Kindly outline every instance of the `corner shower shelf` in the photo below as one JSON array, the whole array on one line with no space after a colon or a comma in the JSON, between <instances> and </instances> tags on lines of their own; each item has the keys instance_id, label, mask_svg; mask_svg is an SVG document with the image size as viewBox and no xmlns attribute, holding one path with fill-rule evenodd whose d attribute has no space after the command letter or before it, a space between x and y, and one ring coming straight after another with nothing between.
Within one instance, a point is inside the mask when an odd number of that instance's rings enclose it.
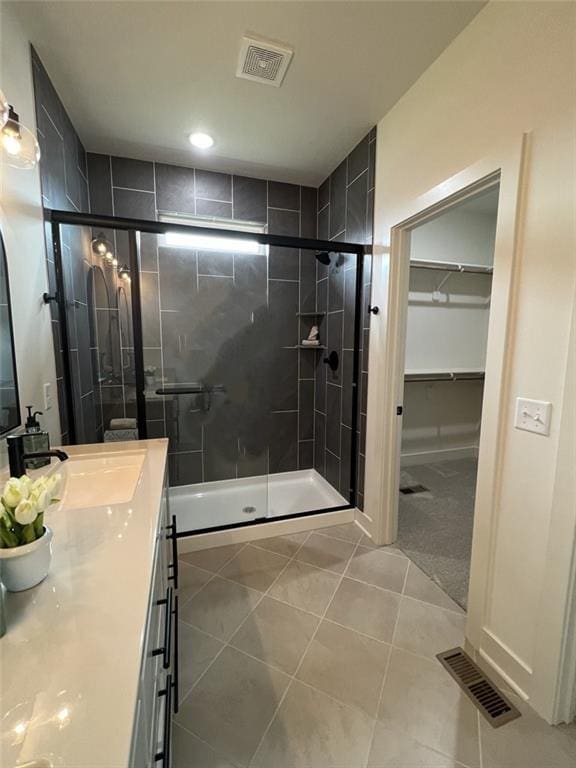
<instances>
[{"instance_id":1,"label":"corner shower shelf","mask_svg":"<svg viewBox=\"0 0 576 768\"><path fill-rule=\"evenodd\" d=\"M327 314L324 312L300 312L295 314L298 317L323 317Z\"/></svg>"},{"instance_id":2,"label":"corner shower shelf","mask_svg":"<svg viewBox=\"0 0 576 768\"><path fill-rule=\"evenodd\" d=\"M427 269L442 271L467 273L488 274L493 274L493 266L489 265L473 264L459 263L428 260L424 260L410 259L410 268Z\"/></svg>"}]
</instances>

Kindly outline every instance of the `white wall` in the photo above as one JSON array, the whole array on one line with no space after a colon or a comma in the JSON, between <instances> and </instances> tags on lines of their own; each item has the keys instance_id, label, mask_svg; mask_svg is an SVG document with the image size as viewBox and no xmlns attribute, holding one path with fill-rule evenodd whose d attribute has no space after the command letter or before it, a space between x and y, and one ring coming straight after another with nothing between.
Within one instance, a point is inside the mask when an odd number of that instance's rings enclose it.
<instances>
[{"instance_id":1,"label":"white wall","mask_svg":"<svg viewBox=\"0 0 576 768\"><path fill-rule=\"evenodd\" d=\"M11 289L20 402L23 414L25 404L33 404L43 411L43 383L50 382L52 391L52 408L43 414L42 423L50 431L52 444L57 444L60 437L55 368L49 307L43 304L42 295L48 289L39 172L37 168L33 170L19 170L8 167L0 159L0 226L5 240ZM22 123L35 133L35 115L29 42L15 16L13 8L2 4L0 8L0 87L19 114ZM0 467L5 464L5 441L0 440Z\"/></svg>"},{"instance_id":2,"label":"white wall","mask_svg":"<svg viewBox=\"0 0 576 768\"><path fill-rule=\"evenodd\" d=\"M492 636L503 671L524 690L536 708L549 719L554 716L546 695L557 682L550 673L537 686L543 656L535 650L543 629L542 592L551 557L563 559L557 566L564 575L570 569L564 552L548 552L547 544L557 525L553 517L559 450L567 450L559 442L560 415L575 394L565 390L570 348L569 333L575 282L574 184L576 119L574 93L576 6L570 3L489 3L378 125L375 232L376 248L384 254L390 243L391 212L406 209L411 202L455 174L492 155L511 142L520 142L522 132L531 132L525 204L519 234L519 257L509 362L509 384L502 407L503 430L502 481L494 496L493 584L483 611L483 637ZM552 432L548 438L513 429L512 423L515 398L520 395L553 402ZM573 502L564 511L564 520L575 512Z\"/></svg>"}]
</instances>

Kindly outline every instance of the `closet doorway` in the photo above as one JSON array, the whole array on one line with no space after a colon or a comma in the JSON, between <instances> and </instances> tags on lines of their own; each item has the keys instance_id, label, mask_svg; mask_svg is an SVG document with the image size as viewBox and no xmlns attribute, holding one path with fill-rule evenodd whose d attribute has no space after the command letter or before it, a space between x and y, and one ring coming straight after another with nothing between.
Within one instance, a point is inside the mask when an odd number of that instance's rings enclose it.
<instances>
[{"instance_id":1,"label":"closet doorway","mask_svg":"<svg viewBox=\"0 0 576 768\"><path fill-rule=\"evenodd\" d=\"M406 318L405 370L401 439L397 545L455 601L466 609L470 568L479 444L495 244L499 186L495 184L445 209L436 216L409 230L408 250L410 263Z\"/></svg>"}]
</instances>

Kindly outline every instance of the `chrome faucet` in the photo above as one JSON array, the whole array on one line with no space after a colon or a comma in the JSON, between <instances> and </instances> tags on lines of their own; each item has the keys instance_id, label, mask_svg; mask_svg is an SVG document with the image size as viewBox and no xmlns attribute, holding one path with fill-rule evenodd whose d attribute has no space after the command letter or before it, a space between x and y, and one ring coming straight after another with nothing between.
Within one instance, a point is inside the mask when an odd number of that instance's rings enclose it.
<instances>
[{"instance_id":1,"label":"chrome faucet","mask_svg":"<svg viewBox=\"0 0 576 768\"><path fill-rule=\"evenodd\" d=\"M26 459L57 457L62 462L68 459L68 454L58 449L54 449L46 451L34 452L26 453L24 446L24 439L27 435L22 434L20 435L12 435L7 437L8 455L9 459L10 477L20 477L26 473Z\"/></svg>"}]
</instances>

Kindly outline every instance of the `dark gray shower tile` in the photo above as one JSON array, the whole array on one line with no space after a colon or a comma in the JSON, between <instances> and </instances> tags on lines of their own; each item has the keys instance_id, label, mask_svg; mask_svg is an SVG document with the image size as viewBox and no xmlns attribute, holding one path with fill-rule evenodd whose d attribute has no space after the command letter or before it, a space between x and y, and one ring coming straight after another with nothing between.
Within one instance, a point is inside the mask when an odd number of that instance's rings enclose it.
<instances>
[{"instance_id":1,"label":"dark gray shower tile","mask_svg":"<svg viewBox=\"0 0 576 768\"><path fill-rule=\"evenodd\" d=\"M329 451L327 449L326 454L326 467L325 476L327 481L337 490L339 489L340 473L340 460Z\"/></svg>"},{"instance_id":2,"label":"dark gray shower tile","mask_svg":"<svg viewBox=\"0 0 576 768\"><path fill-rule=\"evenodd\" d=\"M240 176L233 176L233 215L234 219L248 221L266 223L267 219L267 182L263 180Z\"/></svg>"},{"instance_id":3,"label":"dark gray shower tile","mask_svg":"<svg viewBox=\"0 0 576 768\"><path fill-rule=\"evenodd\" d=\"M317 235L318 239L323 240L329 240L329 221L330 207L326 206L318 215L317 220ZM326 267L323 269L326 270Z\"/></svg>"},{"instance_id":4,"label":"dark gray shower tile","mask_svg":"<svg viewBox=\"0 0 576 768\"><path fill-rule=\"evenodd\" d=\"M368 186L369 190L373 190L375 185L375 177L376 155L376 141L370 141L369 146L369 160L368 169L369 173L368 178Z\"/></svg>"},{"instance_id":5,"label":"dark gray shower tile","mask_svg":"<svg viewBox=\"0 0 576 768\"><path fill-rule=\"evenodd\" d=\"M341 449L339 491L348 500L350 492L351 470L352 472L351 459L351 429L341 424Z\"/></svg>"},{"instance_id":6,"label":"dark gray shower tile","mask_svg":"<svg viewBox=\"0 0 576 768\"><path fill-rule=\"evenodd\" d=\"M147 437L149 439L155 439L162 438L166 436L164 420L160 419L150 419L146 421Z\"/></svg>"},{"instance_id":7,"label":"dark gray shower tile","mask_svg":"<svg viewBox=\"0 0 576 768\"><path fill-rule=\"evenodd\" d=\"M344 306L344 324L343 347L351 350L354 346L355 312L356 290L356 274L355 269L349 269L345 271Z\"/></svg>"},{"instance_id":8,"label":"dark gray shower tile","mask_svg":"<svg viewBox=\"0 0 576 768\"><path fill-rule=\"evenodd\" d=\"M94 273L93 277L94 295L94 299L96 308L105 309L117 308L116 281L116 275L114 267L106 261L100 261L100 263L96 263L93 268Z\"/></svg>"},{"instance_id":9,"label":"dark gray shower tile","mask_svg":"<svg viewBox=\"0 0 576 768\"><path fill-rule=\"evenodd\" d=\"M274 280L269 280L269 318L270 324L268 332L278 346L294 346L299 343L298 336L298 297L299 287L297 282L289 282Z\"/></svg>"},{"instance_id":10,"label":"dark gray shower tile","mask_svg":"<svg viewBox=\"0 0 576 768\"><path fill-rule=\"evenodd\" d=\"M326 421L326 448L336 456L340 456L340 437L341 415L341 402L342 392L341 387L328 383L327 388Z\"/></svg>"},{"instance_id":11,"label":"dark gray shower tile","mask_svg":"<svg viewBox=\"0 0 576 768\"><path fill-rule=\"evenodd\" d=\"M163 364L165 383L187 383L196 382L203 378L209 369L212 357L207 348L198 346L197 339L198 317L194 312L161 311L161 325Z\"/></svg>"},{"instance_id":12,"label":"dark gray shower tile","mask_svg":"<svg viewBox=\"0 0 576 768\"><path fill-rule=\"evenodd\" d=\"M90 204L90 212L95 214L106 215L113 215L110 156L101 154L89 153L87 155Z\"/></svg>"},{"instance_id":13,"label":"dark gray shower tile","mask_svg":"<svg viewBox=\"0 0 576 768\"><path fill-rule=\"evenodd\" d=\"M366 218L365 235L365 244L372 244L373 238L373 230L374 208L374 190L369 190L367 198Z\"/></svg>"},{"instance_id":14,"label":"dark gray shower tile","mask_svg":"<svg viewBox=\"0 0 576 768\"><path fill-rule=\"evenodd\" d=\"M318 189L318 211L321 211L330 201L330 177L327 177Z\"/></svg>"},{"instance_id":15,"label":"dark gray shower tile","mask_svg":"<svg viewBox=\"0 0 576 768\"><path fill-rule=\"evenodd\" d=\"M232 427L224 405L221 410L214 412L213 420L206 423L204 427L204 480L208 482L235 478L237 472L238 450L238 438L236 429Z\"/></svg>"},{"instance_id":16,"label":"dark gray shower tile","mask_svg":"<svg viewBox=\"0 0 576 768\"><path fill-rule=\"evenodd\" d=\"M101 374L107 382L116 383L121 381L121 367L120 344L119 321L119 314L118 310L104 310L98 309L96 312L96 320L98 339L98 345Z\"/></svg>"},{"instance_id":17,"label":"dark gray shower tile","mask_svg":"<svg viewBox=\"0 0 576 768\"><path fill-rule=\"evenodd\" d=\"M81 395L85 394L93 389L92 361L90 347L90 328L88 308L84 305L76 307L76 323L78 338L78 343L80 386Z\"/></svg>"},{"instance_id":18,"label":"dark gray shower tile","mask_svg":"<svg viewBox=\"0 0 576 768\"><path fill-rule=\"evenodd\" d=\"M228 276L234 276L234 254L226 252L204 251L198 251L198 274L203 275Z\"/></svg>"},{"instance_id":19,"label":"dark gray shower tile","mask_svg":"<svg viewBox=\"0 0 576 768\"><path fill-rule=\"evenodd\" d=\"M150 220L156 220L156 212L155 197L153 193L113 188L114 216Z\"/></svg>"},{"instance_id":20,"label":"dark gray shower tile","mask_svg":"<svg viewBox=\"0 0 576 768\"><path fill-rule=\"evenodd\" d=\"M66 192L68 198L72 203L76 210L80 210L81 206L80 183L81 177L78 169L77 156L77 135L71 122L66 113L64 111L63 116L63 127L65 178Z\"/></svg>"},{"instance_id":21,"label":"dark gray shower tile","mask_svg":"<svg viewBox=\"0 0 576 768\"><path fill-rule=\"evenodd\" d=\"M360 390L359 405L361 413L367 414L367 407L368 385L368 372L361 372L361 385Z\"/></svg>"},{"instance_id":22,"label":"dark gray shower tile","mask_svg":"<svg viewBox=\"0 0 576 768\"><path fill-rule=\"evenodd\" d=\"M330 177L330 238L333 238L346 228L346 180L347 182L346 159L334 170Z\"/></svg>"},{"instance_id":23,"label":"dark gray shower tile","mask_svg":"<svg viewBox=\"0 0 576 768\"><path fill-rule=\"evenodd\" d=\"M78 168L82 175L87 179L87 154L84 146L77 135L77 158ZM87 208L85 212L89 212Z\"/></svg>"},{"instance_id":24,"label":"dark gray shower tile","mask_svg":"<svg viewBox=\"0 0 576 768\"><path fill-rule=\"evenodd\" d=\"M301 212L300 233L302 237L309 238L317 238L317 190L312 187L301 187Z\"/></svg>"},{"instance_id":25,"label":"dark gray shower tile","mask_svg":"<svg viewBox=\"0 0 576 768\"><path fill-rule=\"evenodd\" d=\"M270 410L277 411L298 410L298 349L290 349L274 348L272 352L272 356L270 368L270 379L268 383L270 394Z\"/></svg>"},{"instance_id":26,"label":"dark gray shower tile","mask_svg":"<svg viewBox=\"0 0 576 768\"><path fill-rule=\"evenodd\" d=\"M342 354L342 384L343 388L342 397L342 412L341 419L343 424L349 427L352 427L352 415L353 411L352 407L353 385L353 351L344 350Z\"/></svg>"},{"instance_id":27,"label":"dark gray shower tile","mask_svg":"<svg viewBox=\"0 0 576 768\"><path fill-rule=\"evenodd\" d=\"M123 390L122 386L101 386L102 407L103 419L103 426L105 430L109 428L111 419L124 417L124 411Z\"/></svg>"},{"instance_id":28,"label":"dark gray shower tile","mask_svg":"<svg viewBox=\"0 0 576 768\"><path fill-rule=\"evenodd\" d=\"M112 186L154 192L154 166L152 162L112 156L111 160L112 170Z\"/></svg>"},{"instance_id":29,"label":"dark gray shower tile","mask_svg":"<svg viewBox=\"0 0 576 768\"><path fill-rule=\"evenodd\" d=\"M325 413L326 411L326 390L327 366L323 363L323 358L326 353L323 351L318 352L309 352L310 355L314 354L316 362L316 375L315 398L315 409L320 412Z\"/></svg>"},{"instance_id":30,"label":"dark gray shower tile","mask_svg":"<svg viewBox=\"0 0 576 768\"><path fill-rule=\"evenodd\" d=\"M287 183L272 181L268 181L268 206L272 208L277 208L288 209L296 211L300 211L300 186Z\"/></svg>"},{"instance_id":31,"label":"dark gray shower tile","mask_svg":"<svg viewBox=\"0 0 576 768\"><path fill-rule=\"evenodd\" d=\"M314 467L321 475L325 476L325 415L315 410L314 419L315 434L314 443Z\"/></svg>"},{"instance_id":32,"label":"dark gray shower tile","mask_svg":"<svg viewBox=\"0 0 576 768\"><path fill-rule=\"evenodd\" d=\"M342 334L343 312L337 312L328 314L327 353L334 351L338 354L340 360L340 364L336 371L332 371L329 367L327 371L327 379L329 383L340 383L341 379L342 339Z\"/></svg>"},{"instance_id":33,"label":"dark gray shower tile","mask_svg":"<svg viewBox=\"0 0 576 768\"><path fill-rule=\"evenodd\" d=\"M366 243L367 199L367 173L364 173L351 183L347 191L346 222L346 236L348 241L356 243Z\"/></svg>"},{"instance_id":34,"label":"dark gray shower tile","mask_svg":"<svg viewBox=\"0 0 576 768\"><path fill-rule=\"evenodd\" d=\"M94 393L92 392L84 396L81 401L84 436L84 441L87 443L93 443L98 442L97 427L98 423L95 402Z\"/></svg>"},{"instance_id":35,"label":"dark gray shower tile","mask_svg":"<svg viewBox=\"0 0 576 768\"><path fill-rule=\"evenodd\" d=\"M59 322L53 320L51 323L56 371L56 378L61 378L63 375L63 362L60 326ZM6 318L6 324L7 322L7 316L2 315L2 319Z\"/></svg>"},{"instance_id":36,"label":"dark gray shower tile","mask_svg":"<svg viewBox=\"0 0 576 768\"><path fill-rule=\"evenodd\" d=\"M42 192L49 206L55 209L61 209L68 210L70 206L66 198L64 160L64 145L63 140L46 114L42 110L38 117L38 128L42 131L40 168Z\"/></svg>"},{"instance_id":37,"label":"dark gray shower tile","mask_svg":"<svg viewBox=\"0 0 576 768\"><path fill-rule=\"evenodd\" d=\"M299 371L300 379L314 379L316 367L316 356L321 353L304 349L299 349Z\"/></svg>"},{"instance_id":38,"label":"dark gray shower tile","mask_svg":"<svg viewBox=\"0 0 576 768\"><path fill-rule=\"evenodd\" d=\"M314 460L314 440L307 440L305 441L300 441L298 447L298 469L301 470L313 468Z\"/></svg>"},{"instance_id":39,"label":"dark gray shower tile","mask_svg":"<svg viewBox=\"0 0 576 768\"><path fill-rule=\"evenodd\" d=\"M301 249L300 254L300 312L313 312L316 308L316 260L313 251Z\"/></svg>"},{"instance_id":40,"label":"dark gray shower tile","mask_svg":"<svg viewBox=\"0 0 576 768\"><path fill-rule=\"evenodd\" d=\"M369 137L367 134L356 146L351 152L348 157L348 170L347 183L349 185L362 173L368 169L369 165Z\"/></svg>"},{"instance_id":41,"label":"dark gray shower tile","mask_svg":"<svg viewBox=\"0 0 576 768\"><path fill-rule=\"evenodd\" d=\"M196 169L195 173L196 189L195 193L197 198L204 198L210 200L232 202L232 177L228 174L221 173Z\"/></svg>"},{"instance_id":42,"label":"dark gray shower tile","mask_svg":"<svg viewBox=\"0 0 576 768\"><path fill-rule=\"evenodd\" d=\"M268 474L268 451L266 447L260 452L253 454L247 451L245 453L241 445L237 467L237 474L239 478L260 476ZM261 496L263 505L265 502L265 497L268 493L263 489Z\"/></svg>"},{"instance_id":43,"label":"dark gray shower tile","mask_svg":"<svg viewBox=\"0 0 576 768\"><path fill-rule=\"evenodd\" d=\"M269 274L270 278L298 280L299 275L298 248L292 248L271 246L269 252ZM299 213L294 211L276 210L268 210L268 233L278 235L299 236Z\"/></svg>"},{"instance_id":44,"label":"dark gray shower tile","mask_svg":"<svg viewBox=\"0 0 576 768\"><path fill-rule=\"evenodd\" d=\"M196 197L196 215L211 218L216 218L228 220L232 218L232 203L228 202L216 201L203 199Z\"/></svg>"},{"instance_id":45,"label":"dark gray shower tile","mask_svg":"<svg viewBox=\"0 0 576 768\"><path fill-rule=\"evenodd\" d=\"M298 413L273 413L270 418L273 437L269 449L269 469L270 473L284 472L296 470L298 466L297 456L298 434Z\"/></svg>"},{"instance_id":46,"label":"dark gray shower tile","mask_svg":"<svg viewBox=\"0 0 576 768\"><path fill-rule=\"evenodd\" d=\"M169 439L169 452L177 452L202 450L203 444L202 431L203 427L208 415L199 409L199 406L204 404L201 395L185 395L166 398L166 435Z\"/></svg>"},{"instance_id":47,"label":"dark gray shower tile","mask_svg":"<svg viewBox=\"0 0 576 768\"><path fill-rule=\"evenodd\" d=\"M255 312L259 309L266 309L267 301L267 286L268 260L266 255L254 254L240 254L234 258L234 264L235 288L238 301L245 305L250 312Z\"/></svg>"},{"instance_id":48,"label":"dark gray shower tile","mask_svg":"<svg viewBox=\"0 0 576 768\"><path fill-rule=\"evenodd\" d=\"M156 179L156 197L157 207L159 211L170 213L195 214L195 186L194 169L156 163L155 167Z\"/></svg>"},{"instance_id":49,"label":"dark gray shower tile","mask_svg":"<svg viewBox=\"0 0 576 768\"><path fill-rule=\"evenodd\" d=\"M39 56L32 46L31 51L32 67L34 83L36 110L37 115L41 108L44 108L58 131L63 134L62 122L63 108L57 93Z\"/></svg>"},{"instance_id":50,"label":"dark gray shower tile","mask_svg":"<svg viewBox=\"0 0 576 768\"><path fill-rule=\"evenodd\" d=\"M80 211L84 213L89 213L90 211L89 199L88 186L87 182L81 174L79 178L80 190Z\"/></svg>"},{"instance_id":51,"label":"dark gray shower tile","mask_svg":"<svg viewBox=\"0 0 576 768\"><path fill-rule=\"evenodd\" d=\"M197 295L197 265L196 252L186 248L159 247L159 265L160 299L162 310L170 310L185 311L190 309L192 303Z\"/></svg>"},{"instance_id":52,"label":"dark gray shower tile","mask_svg":"<svg viewBox=\"0 0 576 768\"><path fill-rule=\"evenodd\" d=\"M147 233L141 233L140 238L140 254L141 270L158 272L158 258L157 247L158 235Z\"/></svg>"},{"instance_id":53,"label":"dark gray shower tile","mask_svg":"<svg viewBox=\"0 0 576 768\"><path fill-rule=\"evenodd\" d=\"M342 310L344 307L344 288L345 270L343 266L339 266L336 259L335 263L330 265L328 279L328 312Z\"/></svg>"},{"instance_id":54,"label":"dark gray shower tile","mask_svg":"<svg viewBox=\"0 0 576 768\"><path fill-rule=\"evenodd\" d=\"M290 280L297 281L299 274L299 249L271 246L269 250L269 279Z\"/></svg>"},{"instance_id":55,"label":"dark gray shower tile","mask_svg":"<svg viewBox=\"0 0 576 768\"><path fill-rule=\"evenodd\" d=\"M202 452L194 452L190 453L181 453L169 454L168 458L169 480L170 486L175 486L188 485L202 482Z\"/></svg>"},{"instance_id":56,"label":"dark gray shower tile","mask_svg":"<svg viewBox=\"0 0 576 768\"><path fill-rule=\"evenodd\" d=\"M321 313L326 313L328 310L328 279L327 277L318 281L316 288L316 310Z\"/></svg>"},{"instance_id":57,"label":"dark gray shower tile","mask_svg":"<svg viewBox=\"0 0 576 768\"><path fill-rule=\"evenodd\" d=\"M160 314L159 293L158 274L150 272L142 272L140 282L141 291L142 325L143 343L145 347L159 347L161 342L160 331Z\"/></svg>"},{"instance_id":58,"label":"dark gray shower tile","mask_svg":"<svg viewBox=\"0 0 576 768\"><path fill-rule=\"evenodd\" d=\"M314 436L314 381L299 381L299 440L312 440Z\"/></svg>"}]
</instances>

